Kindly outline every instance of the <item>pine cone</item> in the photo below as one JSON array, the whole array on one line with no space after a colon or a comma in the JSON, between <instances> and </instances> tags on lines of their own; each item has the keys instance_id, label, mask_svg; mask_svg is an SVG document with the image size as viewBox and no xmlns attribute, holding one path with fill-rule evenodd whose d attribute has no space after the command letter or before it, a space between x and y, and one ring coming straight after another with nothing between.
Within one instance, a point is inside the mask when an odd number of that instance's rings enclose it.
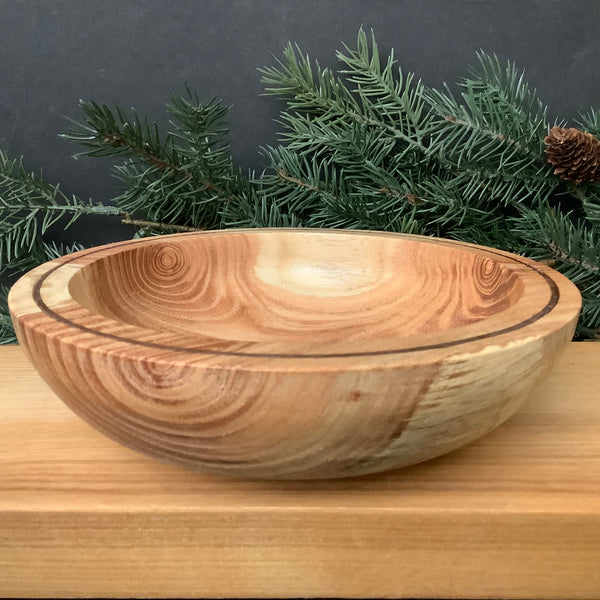
<instances>
[{"instance_id":1,"label":"pine cone","mask_svg":"<svg viewBox=\"0 0 600 600\"><path fill-rule=\"evenodd\" d=\"M573 181L577 184L583 182L600 182L600 140L589 133L581 131L575 128L569 128L553 127L544 140L549 163L555 166L554 174L563 179Z\"/></svg>"}]
</instances>

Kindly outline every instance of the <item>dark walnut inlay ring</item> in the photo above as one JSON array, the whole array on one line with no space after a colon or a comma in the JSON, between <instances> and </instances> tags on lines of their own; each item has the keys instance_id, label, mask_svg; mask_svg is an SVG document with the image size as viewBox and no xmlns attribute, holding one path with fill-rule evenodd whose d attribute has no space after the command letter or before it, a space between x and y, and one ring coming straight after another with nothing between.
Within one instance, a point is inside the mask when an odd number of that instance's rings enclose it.
<instances>
[{"instance_id":1,"label":"dark walnut inlay ring","mask_svg":"<svg viewBox=\"0 0 600 600\"><path fill-rule=\"evenodd\" d=\"M468 327L452 340L373 351L377 354L405 353L455 346L516 331L534 323L550 312L559 300L559 289L554 280L529 260L488 249L481 255L467 251L471 246L460 242L444 241L448 253L433 263L426 252L428 243L413 243L412 252L388 252L385 258L392 264L379 264L375 275L304 262L286 268L277 255L269 256L269 248L262 248L263 256L240 236L238 244L216 238L214 244L195 244L190 240L184 244L161 243L137 250L134 241L114 244L121 251L93 261L95 254L103 254L103 249L89 251L85 257L92 260L70 281L72 299L92 312L130 324L158 331L178 331L184 334L196 333L222 340L251 342L246 350L192 348L135 339L89 329L95 334L145 346L190 352L258 356L266 354L252 351L252 342L276 341L291 342L311 339L321 343L416 337L420 334L464 327L501 313L515 304L524 292L519 274L506 267L512 262L539 279L545 290L545 303L518 321L497 329L469 335ZM45 302L41 293L44 282L77 257L73 257L41 276L34 286L34 296L40 309L50 316L75 328L86 329L85 325L70 320ZM323 352L293 353L279 352L277 356L294 358L330 356ZM331 356L373 354L368 351L351 353L333 352ZM303 278L312 277L313 285L300 290ZM340 258L347 262L351 255L346 251ZM283 285L272 283L283 278Z\"/></svg>"}]
</instances>

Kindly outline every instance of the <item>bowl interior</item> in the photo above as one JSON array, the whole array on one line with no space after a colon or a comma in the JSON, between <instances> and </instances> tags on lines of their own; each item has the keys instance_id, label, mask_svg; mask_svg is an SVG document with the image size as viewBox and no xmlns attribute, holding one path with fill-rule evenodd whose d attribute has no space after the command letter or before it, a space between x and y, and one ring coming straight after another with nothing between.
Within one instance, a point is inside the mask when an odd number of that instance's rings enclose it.
<instances>
[{"instance_id":1,"label":"bowl interior","mask_svg":"<svg viewBox=\"0 0 600 600\"><path fill-rule=\"evenodd\" d=\"M352 234L340 235L325 232L308 235L279 231L277 235L258 231L245 233L186 236L135 244L91 262L76 273L68 285L71 297L90 311L131 324L157 330L196 333L227 340L252 341L302 340L336 342L402 337L466 326L497 315L513 306L522 297L524 286L518 275L504 264L502 258L458 246L432 244L417 238Z\"/></svg>"}]
</instances>

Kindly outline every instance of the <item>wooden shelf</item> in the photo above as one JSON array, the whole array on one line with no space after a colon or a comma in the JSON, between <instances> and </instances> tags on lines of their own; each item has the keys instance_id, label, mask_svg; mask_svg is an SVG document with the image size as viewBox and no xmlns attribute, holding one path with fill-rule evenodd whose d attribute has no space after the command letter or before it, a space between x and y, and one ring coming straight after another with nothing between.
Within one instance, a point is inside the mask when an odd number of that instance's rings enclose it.
<instances>
[{"instance_id":1,"label":"wooden shelf","mask_svg":"<svg viewBox=\"0 0 600 600\"><path fill-rule=\"evenodd\" d=\"M600 598L600 390L596 376L600 360L600 343L573 343L555 371L513 418L479 442L434 461L386 474L329 482L268 483L236 480L192 472L143 457L108 440L72 414L43 383L17 346L0 348L0 595L4 597L235 597L265 598L310 597L481 598Z\"/></svg>"}]
</instances>

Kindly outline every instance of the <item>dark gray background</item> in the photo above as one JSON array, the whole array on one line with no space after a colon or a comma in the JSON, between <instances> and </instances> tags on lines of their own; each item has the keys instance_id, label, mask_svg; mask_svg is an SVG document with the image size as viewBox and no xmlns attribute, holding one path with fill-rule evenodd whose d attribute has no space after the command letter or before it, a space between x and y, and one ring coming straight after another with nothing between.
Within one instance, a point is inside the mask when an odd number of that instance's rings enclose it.
<instances>
[{"instance_id":1,"label":"dark gray background","mask_svg":"<svg viewBox=\"0 0 600 600\"><path fill-rule=\"evenodd\" d=\"M48 182L60 182L63 190L105 202L118 192L118 183L110 174L108 160L70 158L79 148L57 136L69 128L67 117L79 119L78 98L136 107L140 113L164 124L164 102L172 92L182 91L185 83L196 89L205 101L217 96L231 106L230 125L234 155L241 167L263 168L257 146L275 142L275 118L281 105L275 99L260 96L262 89L257 68L272 63L290 39L323 64L335 65L334 51L344 42L354 44L359 26L374 30L383 53L393 47L403 69L415 71L429 86L458 80L473 62L478 48L516 62L550 109L551 116L570 120L591 106L600 106L600 2L596 0L175 0L88 0L16 1L0 0L0 147L14 157L23 155L30 170L42 170ZM93 244L129 236L131 232L114 221L89 218L70 234Z\"/></svg>"}]
</instances>

